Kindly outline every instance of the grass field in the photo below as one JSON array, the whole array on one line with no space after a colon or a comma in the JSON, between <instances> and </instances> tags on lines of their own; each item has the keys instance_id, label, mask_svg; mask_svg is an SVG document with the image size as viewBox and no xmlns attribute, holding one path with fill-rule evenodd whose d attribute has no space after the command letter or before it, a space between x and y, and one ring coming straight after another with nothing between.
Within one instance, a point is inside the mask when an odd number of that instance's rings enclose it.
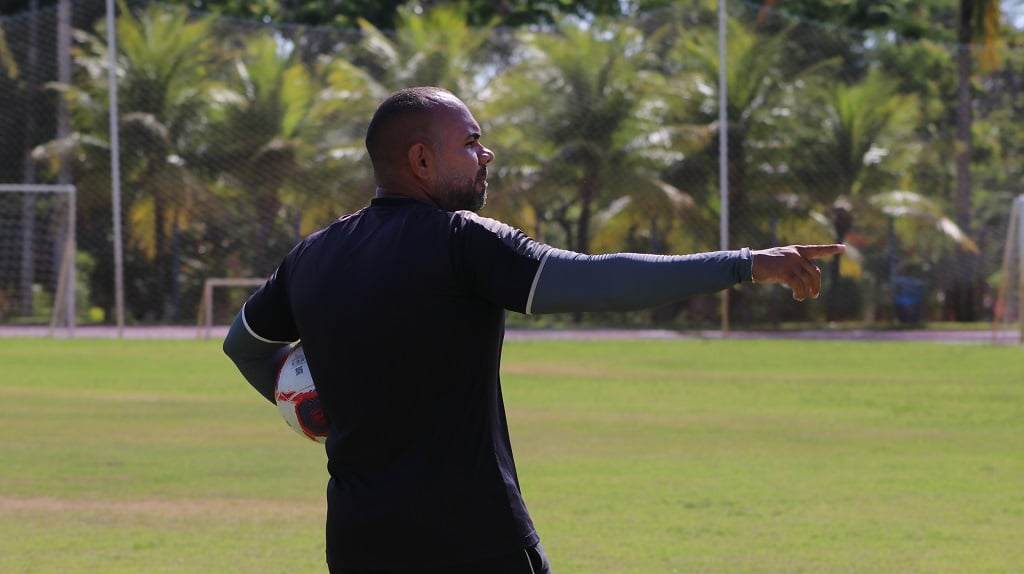
<instances>
[{"instance_id":1,"label":"grass field","mask_svg":"<svg viewBox=\"0 0 1024 574\"><path fill-rule=\"evenodd\" d=\"M906 343L678 340L674 341L514 341L507 343L503 383L524 492L557 574L709 572L775 573L784 572L945 573L1024 572L1024 352L1020 348ZM6 339L0 347L0 573L323 573L324 461L322 449L290 432L273 409L241 380L214 341L150 341Z\"/></svg>"}]
</instances>

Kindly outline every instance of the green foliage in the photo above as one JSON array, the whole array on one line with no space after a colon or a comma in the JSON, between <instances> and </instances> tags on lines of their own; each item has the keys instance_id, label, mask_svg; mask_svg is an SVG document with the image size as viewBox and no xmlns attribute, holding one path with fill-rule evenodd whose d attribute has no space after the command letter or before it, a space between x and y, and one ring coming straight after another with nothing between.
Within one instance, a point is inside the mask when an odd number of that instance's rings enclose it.
<instances>
[{"instance_id":1,"label":"green foliage","mask_svg":"<svg viewBox=\"0 0 1024 574\"><path fill-rule=\"evenodd\" d=\"M393 33L381 30L365 19L358 22L364 35L352 54L354 63L363 68L388 92L407 86L424 85L443 86L463 98L475 92L482 65L488 63L486 47L490 40L490 28L495 22L481 28L473 28L467 24L464 9L458 6L441 6L421 14L410 7L398 11L400 28Z\"/></svg>"},{"instance_id":2,"label":"green foliage","mask_svg":"<svg viewBox=\"0 0 1024 574\"><path fill-rule=\"evenodd\" d=\"M366 124L378 101L396 88L419 84L443 85L464 98L484 127L484 141L495 152L487 214L507 221L554 245L593 252L638 251L665 253L717 249L719 242L719 130L729 130L730 245L831 240L851 233L870 244L860 260L854 248L843 270L867 299L885 269L888 218L867 200L898 189L921 195L943 217L953 212L957 74L947 28L921 29L922 20L953 24L955 11L949 3L807 1L733 6L728 24L727 126L719 125L716 3L705 0L614 2L599 0L546 2L256 2L190 3L188 7L243 19L207 16L165 4L120 8L118 61L122 162L128 265L140 278L129 286L135 320L171 321L191 316L203 277L267 275L295 239L366 203L374 186L362 141ZM56 173L60 157L71 157L80 197L80 231L102 239L84 245L98 264L90 281L97 304L110 311L110 189L106 35L102 20L76 34L74 83L53 87L71 107L73 135L34 150L46 174ZM997 266L1008 197L1022 191L1019 79L1022 69L1019 50L1003 49L1002 67L975 76L972 172L978 194L970 230L987 266ZM928 265L936 267L951 249L933 225L900 222L896 233L906 247L935 243ZM744 292L740 317L769 306L763 296ZM287 21L321 27L263 25Z\"/></svg>"},{"instance_id":3,"label":"green foliage","mask_svg":"<svg viewBox=\"0 0 1024 574\"><path fill-rule=\"evenodd\" d=\"M945 1L933 2L921 2L917 0L887 0L883 1L861 0L788 0L784 2L770 0L762 3L767 6L783 10L790 15L843 27L861 30L890 30L907 38L941 40L951 40L954 36L953 32L957 17L954 2Z\"/></svg>"},{"instance_id":4,"label":"green foliage","mask_svg":"<svg viewBox=\"0 0 1024 574\"><path fill-rule=\"evenodd\" d=\"M786 31L764 36L733 18L728 22L726 82L727 87L726 111L728 130L728 176L730 216L729 221L730 245L757 245L765 242L761 235L768 224L765 217L778 211L777 192L770 189L778 183L768 175L754 177L756 166L781 160L774 157L772 139L785 135L788 124L779 125L780 116L796 114L797 101L785 101L787 83L782 68L788 57ZM708 135L700 142L702 147L673 168L674 178L669 180L680 188L693 189L705 209L706 218L719 218L719 129L719 57L717 32L707 29L687 33L674 24L679 40L668 57L680 63L681 73L668 79L681 97L667 100L671 119L690 126L691 130L701 129ZM807 70L792 71L794 81L811 71Z\"/></svg>"},{"instance_id":5,"label":"green foliage","mask_svg":"<svg viewBox=\"0 0 1024 574\"><path fill-rule=\"evenodd\" d=\"M151 268L136 285L133 300L143 299L147 302L136 310L139 315L165 315L175 271L171 268L172 250L179 229L187 223L189 204L200 201L203 189L195 183L189 167L181 160L200 144L212 71L221 59L212 35L213 18L194 19L185 10L154 5L135 14L122 4L117 26L116 72L118 76L119 127L125 220L126 258ZM80 176L78 187L83 197L81 214L88 221L109 221L109 164L109 60L105 31L102 27L94 34L77 32L75 54L78 73L72 86L58 86L70 108L73 134L42 149L56 163L66 150L77 159ZM107 259L106 252L96 251L96 259Z\"/></svg>"},{"instance_id":6,"label":"green foliage","mask_svg":"<svg viewBox=\"0 0 1024 574\"><path fill-rule=\"evenodd\" d=\"M363 20L378 29L389 31L402 28L403 11L420 13L433 7L459 7L464 14L463 23L472 26L483 26L496 20L501 21L503 25L515 27L554 22L561 15L591 16L596 15L620 15L624 5L617 0L504 0L497 2L490 0L468 0L424 2L405 0L263 0L254 1L244 0L213 1L207 0L178 0L195 8L237 17L258 19L267 22L303 24L317 26L344 26L353 27ZM655 7L664 2L639 2Z\"/></svg>"},{"instance_id":7,"label":"green foliage","mask_svg":"<svg viewBox=\"0 0 1024 574\"><path fill-rule=\"evenodd\" d=\"M660 208L668 218L689 204L687 196L661 179L660 172L674 156L672 132L660 126L661 97L665 95L663 79L644 69L645 40L638 29L601 20L585 26L566 20L553 33L523 32L519 38L530 57L511 67L490 86L485 110L497 126L497 139L509 139L520 172L508 178L530 211L534 231L544 239L583 252L591 252L593 237L628 205Z\"/></svg>"},{"instance_id":8,"label":"green foliage","mask_svg":"<svg viewBox=\"0 0 1024 574\"><path fill-rule=\"evenodd\" d=\"M819 170L821 179L828 179L834 187L834 196L859 196L862 189L878 189L878 182L870 179L873 167L911 151L902 141L914 126L916 106L913 97L897 92L897 82L874 69L863 80L853 85L834 83L824 88L821 110L821 140L811 149L812 157L809 163Z\"/></svg>"},{"instance_id":9,"label":"green foliage","mask_svg":"<svg viewBox=\"0 0 1024 574\"><path fill-rule=\"evenodd\" d=\"M300 181L311 160L313 142L305 137L317 95L318 86L306 67L298 59L293 45L266 34L240 38L231 72L214 96L209 115L208 143L195 159L212 171L225 173L225 191L235 186L250 198L253 209L236 214L235 228L248 236L246 244L253 267L249 274L262 274L276 265L281 253L298 239L297 234L285 234L278 224L285 191L293 182Z\"/></svg>"}]
</instances>

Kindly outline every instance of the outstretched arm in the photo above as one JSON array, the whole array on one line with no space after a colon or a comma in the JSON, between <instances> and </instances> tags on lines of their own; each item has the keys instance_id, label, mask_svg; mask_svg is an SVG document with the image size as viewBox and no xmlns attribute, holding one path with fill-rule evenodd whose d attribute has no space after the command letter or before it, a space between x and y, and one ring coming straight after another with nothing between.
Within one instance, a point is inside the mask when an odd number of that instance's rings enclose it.
<instances>
[{"instance_id":1,"label":"outstretched arm","mask_svg":"<svg viewBox=\"0 0 1024 574\"><path fill-rule=\"evenodd\" d=\"M262 340L251 334L245 324L243 307L233 322L224 341L223 350L230 357L246 380L265 398L276 405L275 394L276 379L284 359L291 348L291 344Z\"/></svg>"},{"instance_id":2,"label":"outstretched arm","mask_svg":"<svg viewBox=\"0 0 1024 574\"><path fill-rule=\"evenodd\" d=\"M544 313L598 311L626 311L652 307L682 299L696 294L715 292L741 282L751 282L751 253L749 249L672 256L623 253L604 255L587 255L553 248L545 256L536 278L527 313Z\"/></svg>"},{"instance_id":3,"label":"outstretched arm","mask_svg":"<svg viewBox=\"0 0 1024 574\"><path fill-rule=\"evenodd\" d=\"M639 254L586 255L554 248L546 254L536 279L526 310L527 314L588 311L625 311L658 306L702 293L712 293L742 282L783 283L792 288L795 299L801 300L810 295L817 298L820 288L820 272L809 259L840 253L845 249L843 245L792 246L753 251L746 249L674 256L643 255Z\"/></svg>"}]
</instances>

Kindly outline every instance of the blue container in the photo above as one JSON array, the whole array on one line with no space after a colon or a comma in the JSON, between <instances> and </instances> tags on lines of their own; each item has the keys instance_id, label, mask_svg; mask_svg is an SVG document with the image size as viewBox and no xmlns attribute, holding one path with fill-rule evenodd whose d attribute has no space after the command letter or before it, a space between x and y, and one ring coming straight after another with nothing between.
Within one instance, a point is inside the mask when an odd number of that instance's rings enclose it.
<instances>
[{"instance_id":1,"label":"blue container","mask_svg":"<svg viewBox=\"0 0 1024 574\"><path fill-rule=\"evenodd\" d=\"M924 318L924 302L927 283L919 279L899 276L901 277L894 277L892 281L894 314L901 323L922 323Z\"/></svg>"}]
</instances>

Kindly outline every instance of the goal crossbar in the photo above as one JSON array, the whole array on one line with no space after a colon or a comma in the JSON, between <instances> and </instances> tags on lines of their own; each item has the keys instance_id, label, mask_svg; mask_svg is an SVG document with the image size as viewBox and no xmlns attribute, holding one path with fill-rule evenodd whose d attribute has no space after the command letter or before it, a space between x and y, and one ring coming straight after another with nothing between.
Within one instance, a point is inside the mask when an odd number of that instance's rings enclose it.
<instances>
[{"instance_id":1,"label":"goal crossbar","mask_svg":"<svg viewBox=\"0 0 1024 574\"><path fill-rule=\"evenodd\" d=\"M213 322L213 291L215 287L243 287L260 286L266 282L266 278L209 278L204 281L202 297L199 310L199 316L197 322L197 338L210 339Z\"/></svg>"},{"instance_id":2,"label":"goal crossbar","mask_svg":"<svg viewBox=\"0 0 1024 574\"><path fill-rule=\"evenodd\" d=\"M0 192L42 193L67 193L74 194L76 189L75 185L65 184L0 184Z\"/></svg>"}]
</instances>

